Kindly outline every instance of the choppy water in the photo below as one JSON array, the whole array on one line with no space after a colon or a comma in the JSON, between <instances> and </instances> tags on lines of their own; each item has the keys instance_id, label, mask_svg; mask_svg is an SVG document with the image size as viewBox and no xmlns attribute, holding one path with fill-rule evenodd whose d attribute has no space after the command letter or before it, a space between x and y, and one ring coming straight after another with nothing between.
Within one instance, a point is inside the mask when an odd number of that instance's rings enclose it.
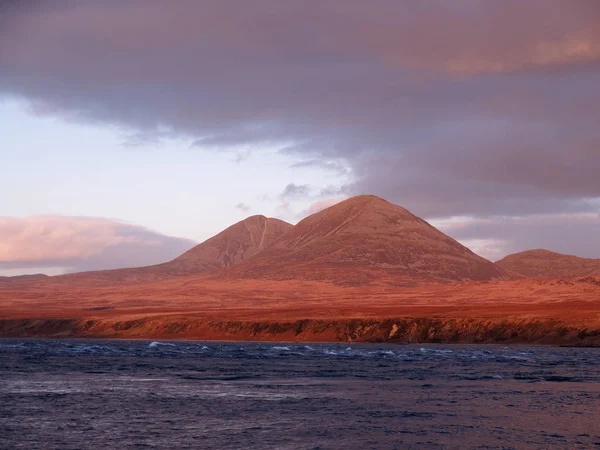
<instances>
[{"instance_id":1,"label":"choppy water","mask_svg":"<svg viewBox=\"0 0 600 450\"><path fill-rule=\"evenodd\" d=\"M263 449L473 448L600 448L600 349L480 346L423 346L169 342L53 340L0 340L0 449L185 448L218 449L258 448Z\"/></svg>"}]
</instances>

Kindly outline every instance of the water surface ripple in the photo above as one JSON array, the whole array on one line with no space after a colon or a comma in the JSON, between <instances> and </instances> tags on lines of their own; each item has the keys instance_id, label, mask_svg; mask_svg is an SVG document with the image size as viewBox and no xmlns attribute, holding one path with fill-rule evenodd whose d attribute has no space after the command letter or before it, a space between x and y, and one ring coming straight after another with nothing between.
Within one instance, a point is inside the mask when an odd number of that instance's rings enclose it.
<instances>
[{"instance_id":1,"label":"water surface ripple","mask_svg":"<svg viewBox=\"0 0 600 450\"><path fill-rule=\"evenodd\" d=\"M489 449L600 448L600 370L600 349L482 346L413 346L325 344L294 344L73 340L10 340L0 340L0 449L58 449L153 448L252 449L485 448Z\"/></svg>"}]
</instances>

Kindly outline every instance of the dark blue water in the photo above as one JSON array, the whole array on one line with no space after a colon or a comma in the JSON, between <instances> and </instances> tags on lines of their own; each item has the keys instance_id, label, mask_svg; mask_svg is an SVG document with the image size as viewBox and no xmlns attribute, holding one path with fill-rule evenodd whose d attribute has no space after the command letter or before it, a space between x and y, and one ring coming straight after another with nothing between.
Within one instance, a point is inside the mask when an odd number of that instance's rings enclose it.
<instances>
[{"instance_id":1,"label":"dark blue water","mask_svg":"<svg viewBox=\"0 0 600 450\"><path fill-rule=\"evenodd\" d=\"M544 347L339 345L333 344L287 344L53 340L0 340L0 449L68 449L147 448L255 449L481 448L514 449L533 448L600 448L600 350Z\"/></svg>"}]
</instances>

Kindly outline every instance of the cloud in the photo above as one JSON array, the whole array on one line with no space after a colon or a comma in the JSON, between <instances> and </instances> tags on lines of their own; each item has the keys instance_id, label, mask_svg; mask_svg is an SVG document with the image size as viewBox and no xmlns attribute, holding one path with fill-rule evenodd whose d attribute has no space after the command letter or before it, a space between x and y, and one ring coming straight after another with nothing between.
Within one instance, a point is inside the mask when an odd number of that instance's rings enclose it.
<instances>
[{"instance_id":1,"label":"cloud","mask_svg":"<svg viewBox=\"0 0 600 450\"><path fill-rule=\"evenodd\" d=\"M296 168L309 168L314 167L333 172L339 176L347 175L350 170L346 165L339 161L331 160L326 160L312 159L294 163L289 167Z\"/></svg>"},{"instance_id":2,"label":"cloud","mask_svg":"<svg viewBox=\"0 0 600 450\"><path fill-rule=\"evenodd\" d=\"M102 218L59 216L34 216L21 218L13 217L0 217L0 271L22 269L26 272L31 268L62 268L70 272L140 266L164 262L172 259L192 247L195 243L190 240L165 236L142 227Z\"/></svg>"},{"instance_id":3,"label":"cloud","mask_svg":"<svg viewBox=\"0 0 600 450\"><path fill-rule=\"evenodd\" d=\"M235 205L235 208L240 210L244 212L245 213L249 212L251 208L247 205L244 203L239 203Z\"/></svg>"},{"instance_id":4,"label":"cloud","mask_svg":"<svg viewBox=\"0 0 600 450\"><path fill-rule=\"evenodd\" d=\"M132 145L160 136L161 129L215 152L228 149L240 156L240 146L276 145L306 166L313 164L350 174L352 179L344 189L344 194L365 193L380 195L428 218L466 215L480 217L574 214L598 212L600 160L600 89L600 6L596 0L506 0L499 2L480 0L458 0L454 2L383 0L375 6L362 0L283 2L273 0L233 3L214 0L166 2L133 0L96 2L56 0L48 2L11 2L0 15L0 94L27 98L40 114L60 116L66 119L115 125L131 131ZM307 194L299 187L283 196ZM567 228L557 228L566 243Z\"/></svg>"},{"instance_id":5,"label":"cloud","mask_svg":"<svg viewBox=\"0 0 600 450\"><path fill-rule=\"evenodd\" d=\"M481 255L493 260L497 260L509 254L529 249L542 248L565 254L574 254L581 257L600 258L600 215L591 214L559 214L539 215L520 217L501 217L482 219L467 218L442 221L433 221L432 224Z\"/></svg>"},{"instance_id":6,"label":"cloud","mask_svg":"<svg viewBox=\"0 0 600 450\"><path fill-rule=\"evenodd\" d=\"M320 188L306 184L300 185L292 183L287 185L279 196L280 203L277 209L278 214L292 221L302 220L307 216L316 213L345 199L349 196L349 190L345 187L338 187L331 185ZM297 202L296 207L301 206L300 213L294 212L293 204Z\"/></svg>"},{"instance_id":7,"label":"cloud","mask_svg":"<svg viewBox=\"0 0 600 450\"><path fill-rule=\"evenodd\" d=\"M280 198L283 200L290 198L306 197L310 196L311 187L308 184L298 185L293 183L289 183L284 189L282 193L280 194Z\"/></svg>"}]
</instances>

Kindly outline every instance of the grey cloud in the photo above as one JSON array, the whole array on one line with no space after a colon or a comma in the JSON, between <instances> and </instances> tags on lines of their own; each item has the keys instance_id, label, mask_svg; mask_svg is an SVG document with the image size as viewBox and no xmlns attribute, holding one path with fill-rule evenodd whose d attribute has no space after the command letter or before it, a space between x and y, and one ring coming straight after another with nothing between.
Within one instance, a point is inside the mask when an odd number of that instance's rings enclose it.
<instances>
[{"instance_id":1,"label":"grey cloud","mask_svg":"<svg viewBox=\"0 0 600 450\"><path fill-rule=\"evenodd\" d=\"M465 214L481 216L541 214L598 211L592 200L600 197L600 132L597 125L600 109L600 10L596 0L556 0L506 1L460 0L452 2L383 0L376 5L361 1L243 2L201 1L134 1L81 2L54 0L29 8L9 7L0 19L0 93L28 98L41 113L120 126L148 135L166 129L203 147L218 151L243 145L276 144L306 165L319 164L323 167L347 167L352 178L344 193L375 193L429 218Z\"/></svg>"},{"instance_id":2,"label":"grey cloud","mask_svg":"<svg viewBox=\"0 0 600 450\"><path fill-rule=\"evenodd\" d=\"M284 189L280 196L281 199L295 198L302 197L308 197L310 194L310 190L311 190L310 186L306 184L302 185L298 185L293 183L289 183Z\"/></svg>"},{"instance_id":3,"label":"grey cloud","mask_svg":"<svg viewBox=\"0 0 600 450\"><path fill-rule=\"evenodd\" d=\"M244 203L239 203L235 205L235 208L240 210L246 213L249 212L250 208L250 206L249 206Z\"/></svg>"},{"instance_id":4,"label":"grey cloud","mask_svg":"<svg viewBox=\"0 0 600 450\"><path fill-rule=\"evenodd\" d=\"M352 192L348 188L344 187L338 187L330 185L321 189L316 197L324 198L348 196L352 196Z\"/></svg>"},{"instance_id":5,"label":"grey cloud","mask_svg":"<svg viewBox=\"0 0 600 450\"><path fill-rule=\"evenodd\" d=\"M340 176L345 175L349 173L349 169L346 165L339 161L331 160L311 159L309 160L301 161L293 164L289 167L296 168L309 168L313 167L320 168L327 171L330 171Z\"/></svg>"},{"instance_id":6,"label":"grey cloud","mask_svg":"<svg viewBox=\"0 0 600 450\"><path fill-rule=\"evenodd\" d=\"M289 183L280 194L279 198L282 200L308 199L317 200L321 200L331 198L347 197L353 194L352 189L346 186L339 187L331 185L320 188L316 188L313 186L306 184L298 185L293 183Z\"/></svg>"},{"instance_id":7,"label":"grey cloud","mask_svg":"<svg viewBox=\"0 0 600 450\"><path fill-rule=\"evenodd\" d=\"M582 257L600 258L600 217L596 214L560 214L556 215L543 215L524 217L499 217L480 220L467 220L457 223L442 224L440 228L453 237L467 244L477 242L481 247L478 252L491 259L497 260L509 254L525 250L541 248L548 249L559 253L572 254Z\"/></svg>"}]
</instances>

